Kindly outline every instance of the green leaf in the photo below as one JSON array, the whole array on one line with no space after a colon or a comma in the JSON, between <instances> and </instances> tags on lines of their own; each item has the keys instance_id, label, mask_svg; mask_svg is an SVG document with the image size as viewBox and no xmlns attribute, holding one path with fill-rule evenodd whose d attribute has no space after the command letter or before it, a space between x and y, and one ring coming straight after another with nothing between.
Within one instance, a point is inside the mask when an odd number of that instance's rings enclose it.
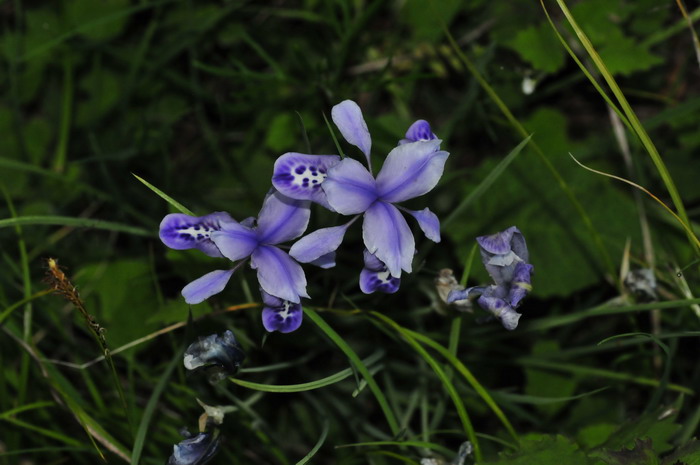
<instances>
[{"instance_id":1,"label":"green leaf","mask_svg":"<svg viewBox=\"0 0 700 465\"><path fill-rule=\"evenodd\" d=\"M671 415L659 420L659 416L663 413L662 408L627 422L618 429L606 442L604 447L609 450L615 450L625 447L629 448L634 446L639 438L647 438L652 440L652 446L654 451L659 454L669 451L673 448L670 442L671 438L677 433L680 428L679 424L675 422L677 415Z\"/></svg>"},{"instance_id":2,"label":"green leaf","mask_svg":"<svg viewBox=\"0 0 700 465\"><path fill-rule=\"evenodd\" d=\"M617 429L618 425L611 423L599 423L587 426L580 429L577 434L576 439L579 444L583 447L590 449L604 444Z\"/></svg>"},{"instance_id":3,"label":"green leaf","mask_svg":"<svg viewBox=\"0 0 700 465\"><path fill-rule=\"evenodd\" d=\"M410 27L415 39L422 41L435 42L443 35L443 25L447 25L457 13L464 2L457 0L442 0L437 2L415 1L409 1L404 3L401 13L404 20Z\"/></svg>"},{"instance_id":4,"label":"green leaf","mask_svg":"<svg viewBox=\"0 0 700 465\"><path fill-rule=\"evenodd\" d=\"M600 57L606 64L610 73L617 74L628 75L637 71L643 71L648 69L655 65L664 62L661 58L652 54L647 48L637 43L630 38L620 35L612 39L604 45L600 47Z\"/></svg>"},{"instance_id":5,"label":"green leaf","mask_svg":"<svg viewBox=\"0 0 700 465\"><path fill-rule=\"evenodd\" d=\"M484 465L589 465L590 463L585 454L580 450L578 446L566 437L559 435L555 436L536 434L532 434L522 437L519 451L512 453L501 453L499 460L495 461L483 462Z\"/></svg>"},{"instance_id":6,"label":"green leaf","mask_svg":"<svg viewBox=\"0 0 700 465\"><path fill-rule=\"evenodd\" d=\"M544 22L537 26L531 26L526 29L520 30L514 38L506 44L517 52L524 60L528 62L536 69L541 71L553 73L561 69L565 62L565 53L548 23Z\"/></svg>"},{"instance_id":7,"label":"green leaf","mask_svg":"<svg viewBox=\"0 0 700 465\"><path fill-rule=\"evenodd\" d=\"M282 152L293 147L297 141L298 127L294 117L288 113L280 113L271 120L268 128L264 144L274 152Z\"/></svg>"},{"instance_id":8,"label":"green leaf","mask_svg":"<svg viewBox=\"0 0 700 465\"><path fill-rule=\"evenodd\" d=\"M700 441L694 440L680 448L672 454L664 458L662 462L663 465L700 465Z\"/></svg>"},{"instance_id":9,"label":"green leaf","mask_svg":"<svg viewBox=\"0 0 700 465\"><path fill-rule=\"evenodd\" d=\"M117 347L157 329L157 324L145 323L152 308L156 307L150 267L147 262L139 259L121 259L105 264L101 263L85 266L76 275L76 282L83 291L90 290L85 297L87 310L96 317L96 322L106 329L105 336L110 347Z\"/></svg>"},{"instance_id":10,"label":"green leaf","mask_svg":"<svg viewBox=\"0 0 700 465\"><path fill-rule=\"evenodd\" d=\"M595 454L595 457L601 459L607 465L659 465L659 460L652 448L650 439L645 440L637 439L633 448L629 449L625 448L617 451L606 450Z\"/></svg>"}]
</instances>

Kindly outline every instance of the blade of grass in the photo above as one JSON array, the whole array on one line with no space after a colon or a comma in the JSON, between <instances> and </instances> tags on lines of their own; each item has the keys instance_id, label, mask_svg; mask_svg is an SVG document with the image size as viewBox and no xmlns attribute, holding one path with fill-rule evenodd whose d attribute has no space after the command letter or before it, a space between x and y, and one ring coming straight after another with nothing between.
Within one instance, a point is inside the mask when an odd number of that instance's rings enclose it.
<instances>
[{"instance_id":1,"label":"blade of grass","mask_svg":"<svg viewBox=\"0 0 700 465\"><path fill-rule=\"evenodd\" d=\"M31 331L33 315L33 309L31 303L32 285L31 281L27 251L22 229L19 224L15 224L14 226L18 241L18 248L20 256L20 261L22 273L22 281L23 301L25 299L23 319L23 341L28 344L31 339ZM27 391L26 386L28 381L30 360L28 354L23 353L20 365L20 370L17 403L23 404ZM4 185L0 185L2 189L11 217L9 221L18 220L17 214L11 198Z\"/></svg>"},{"instance_id":2,"label":"blade of grass","mask_svg":"<svg viewBox=\"0 0 700 465\"><path fill-rule=\"evenodd\" d=\"M633 128L626 116L624 114L606 93L595 78L581 61L571 48L560 32L551 18L543 0L540 1L551 28L569 54L605 101L612 110L618 115L620 119L631 132L634 132Z\"/></svg>"},{"instance_id":3,"label":"blade of grass","mask_svg":"<svg viewBox=\"0 0 700 465\"><path fill-rule=\"evenodd\" d=\"M36 293L27 298L21 300L11 305L3 310L0 314L0 325L2 325L3 321L15 310L25 304L45 295L49 294L53 291L49 290L44 290Z\"/></svg>"},{"instance_id":4,"label":"blade of grass","mask_svg":"<svg viewBox=\"0 0 700 465\"><path fill-rule=\"evenodd\" d=\"M309 452L309 453L296 463L296 465L305 465L315 455L325 442L329 429L329 424L328 420L324 420L323 429L319 438L319 439L315 445Z\"/></svg>"},{"instance_id":5,"label":"blade of grass","mask_svg":"<svg viewBox=\"0 0 700 465\"><path fill-rule=\"evenodd\" d=\"M514 360L515 364L526 366L546 369L581 375L588 377L597 377L622 381L642 385L651 386L657 388L662 384L658 380L627 374L622 372L583 366L578 364L569 364L550 361L532 357L521 357ZM667 389L686 394L694 395L694 390L677 384L669 383Z\"/></svg>"},{"instance_id":6,"label":"blade of grass","mask_svg":"<svg viewBox=\"0 0 700 465\"><path fill-rule=\"evenodd\" d=\"M131 465L138 465L140 460L149 427L159 400L175 368L181 362L184 351L184 347L177 352L159 379L149 399L142 416L136 434L131 454Z\"/></svg>"},{"instance_id":7,"label":"blade of grass","mask_svg":"<svg viewBox=\"0 0 700 465\"><path fill-rule=\"evenodd\" d=\"M700 240L694 233L689 225L680 218L677 214L655 195L642 186L624 178L591 168L585 165L578 160L571 154L569 154L576 163L583 168L594 173L620 181L630 185L643 192L653 199L674 217L679 222L681 226L686 232L688 236L691 240L698 248L700 251Z\"/></svg>"},{"instance_id":8,"label":"blade of grass","mask_svg":"<svg viewBox=\"0 0 700 465\"><path fill-rule=\"evenodd\" d=\"M255 383L231 377L229 380L233 383L249 389L266 392L287 393L309 391L331 385L341 381L353 375L353 368L348 368L324 378L318 380L305 383L286 385L275 385ZM362 361L368 368L381 357L383 353L378 352Z\"/></svg>"},{"instance_id":9,"label":"blade of grass","mask_svg":"<svg viewBox=\"0 0 700 465\"><path fill-rule=\"evenodd\" d=\"M321 317L312 309L305 307L304 312L312 321L317 326L331 339L350 360L367 382L370 389L376 398L394 436L399 435L399 427L395 416L388 403L386 398L371 374L354 351Z\"/></svg>"},{"instance_id":10,"label":"blade of grass","mask_svg":"<svg viewBox=\"0 0 700 465\"><path fill-rule=\"evenodd\" d=\"M410 441L383 441L365 442L346 444L336 446L337 449L353 447L367 447L386 446L409 447L413 447L434 450L448 456L453 454L454 452L447 448L438 444L429 442L409 440Z\"/></svg>"},{"instance_id":11,"label":"blade of grass","mask_svg":"<svg viewBox=\"0 0 700 465\"><path fill-rule=\"evenodd\" d=\"M555 0L583 46L612 91L633 128L635 133L647 151L670 195L677 213L685 225L690 223L680 195L670 174L663 160L654 144L610 72L588 37L578 24L568 8L564 0ZM695 253L700 255L700 247L697 242L697 238L692 234L687 236L694 247Z\"/></svg>"},{"instance_id":12,"label":"blade of grass","mask_svg":"<svg viewBox=\"0 0 700 465\"><path fill-rule=\"evenodd\" d=\"M452 365L465 379L470 385L484 401L499 419L511 436L519 443L519 437L513 427L503 412L486 389L481 385L471 372L459 359L443 346L424 335L408 329L402 328L409 334L418 341L434 349L449 361ZM370 312L375 316L382 315L377 312ZM381 316L388 319L388 317Z\"/></svg>"},{"instance_id":13,"label":"blade of grass","mask_svg":"<svg viewBox=\"0 0 700 465\"><path fill-rule=\"evenodd\" d=\"M0 219L0 228L28 225L50 225L80 227L98 229L125 233L140 236L155 236L154 232L138 227L120 223L96 219L56 216L25 216L21 217L5 219Z\"/></svg>"},{"instance_id":14,"label":"blade of grass","mask_svg":"<svg viewBox=\"0 0 700 465\"><path fill-rule=\"evenodd\" d=\"M63 61L63 74L64 86L62 94L61 116L58 140L54 162L54 170L60 173L64 171L66 163L72 117L73 94L74 90L73 69L73 60L66 55Z\"/></svg>"},{"instance_id":15,"label":"blade of grass","mask_svg":"<svg viewBox=\"0 0 700 465\"><path fill-rule=\"evenodd\" d=\"M132 173L133 176L158 195L180 212L191 216L195 216L193 212L166 194L162 191L134 173Z\"/></svg>"},{"instance_id":16,"label":"blade of grass","mask_svg":"<svg viewBox=\"0 0 700 465\"><path fill-rule=\"evenodd\" d=\"M529 135L521 142L507 155L489 173L479 184L475 189L471 191L467 197L462 200L459 204L442 223L442 226L445 227L451 223L468 207L482 196L493 184L528 144L531 141L532 135Z\"/></svg>"},{"instance_id":17,"label":"blade of grass","mask_svg":"<svg viewBox=\"0 0 700 465\"><path fill-rule=\"evenodd\" d=\"M549 171L561 189L574 207L592 238L595 245L598 250L611 278L615 280L616 268L600 236L587 213L571 189L556 168L532 138L529 144ZM528 133L496 92L481 74L468 57L464 54L446 26L443 26L447 38L460 61L477 81L503 114L510 124L521 137L525 138L530 137Z\"/></svg>"},{"instance_id":18,"label":"blade of grass","mask_svg":"<svg viewBox=\"0 0 700 465\"><path fill-rule=\"evenodd\" d=\"M440 380L452 399L464 429L466 435L474 448L474 454L477 462L481 461L482 457L480 448L476 434L470 419L459 394L454 386L440 365L417 341L412 335L410 331L404 328L386 316L377 312L371 312L371 315L382 322L395 330L426 362L433 370Z\"/></svg>"}]
</instances>

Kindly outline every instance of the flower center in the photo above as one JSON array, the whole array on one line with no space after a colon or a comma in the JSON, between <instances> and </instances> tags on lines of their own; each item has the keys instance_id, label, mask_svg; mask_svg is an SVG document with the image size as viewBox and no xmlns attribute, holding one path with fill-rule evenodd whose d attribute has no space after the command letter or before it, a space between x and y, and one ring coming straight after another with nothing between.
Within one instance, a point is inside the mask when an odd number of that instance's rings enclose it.
<instances>
[{"instance_id":1,"label":"flower center","mask_svg":"<svg viewBox=\"0 0 700 465\"><path fill-rule=\"evenodd\" d=\"M283 307L282 311L278 312L278 316L284 321L285 320L292 315L290 309L291 305L289 301L284 301Z\"/></svg>"},{"instance_id":2,"label":"flower center","mask_svg":"<svg viewBox=\"0 0 700 465\"><path fill-rule=\"evenodd\" d=\"M312 165L307 166L305 165L300 165L295 167L291 174L293 177L292 184L303 188L309 188L318 189L327 176L326 168L318 168Z\"/></svg>"}]
</instances>

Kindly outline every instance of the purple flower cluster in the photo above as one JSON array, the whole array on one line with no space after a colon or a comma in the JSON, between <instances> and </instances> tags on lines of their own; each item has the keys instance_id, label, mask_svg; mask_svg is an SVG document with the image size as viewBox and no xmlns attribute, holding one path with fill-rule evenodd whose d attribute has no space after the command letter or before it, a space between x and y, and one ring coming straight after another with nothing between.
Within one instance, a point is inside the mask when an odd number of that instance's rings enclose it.
<instances>
[{"instance_id":1,"label":"purple flower cluster","mask_svg":"<svg viewBox=\"0 0 700 465\"><path fill-rule=\"evenodd\" d=\"M216 212L199 218L178 213L167 215L160 224L160 238L167 246L178 250L197 249L212 257L226 257L233 263L230 268L210 272L188 284L182 291L187 303L196 304L222 291L235 271L246 262L256 271L264 305L263 324L268 331L292 332L300 326L302 319L301 297L308 297L304 272L299 263L311 263L326 269L335 266L335 254L350 226L361 218L364 246L364 267L360 274L360 289L366 293L380 292L391 293L398 291L402 272L410 273L416 250L414 236L403 214L412 215L427 238L436 242L440 242L440 225L437 216L427 208L415 212L397 204L430 192L441 178L448 153L440 149L440 142L425 120L416 121L385 159L383 166L375 177L372 172L370 154L372 141L360 108L354 101L346 100L332 108L332 119L347 142L359 148L366 157L366 167L356 160L335 155L314 155L291 152L280 156L275 164L272 179L273 188L266 198L258 217L237 222L226 212ZM311 201L341 215L353 216L346 224L317 230L294 242L287 253L278 245L297 239L305 232L309 222Z\"/></svg>"},{"instance_id":2,"label":"purple flower cluster","mask_svg":"<svg viewBox=\"0 0 700 465\"><path fill-rule=\"evenodd\" d=\"M484 265L495 284L487 286L472 287L462 290L454 290L449 293L447 302L452 303L462 300L476 297L478 305L500 319L504 327L509 330L514 330L517 326L521 314L516 311L522 300L531 290L531 275L534 270L534 266L528 263L529 255L525 239L517 227L513 226L501 232L488 236L482 236L477 238L481 256Z\"/></svg>"}]
</instances>

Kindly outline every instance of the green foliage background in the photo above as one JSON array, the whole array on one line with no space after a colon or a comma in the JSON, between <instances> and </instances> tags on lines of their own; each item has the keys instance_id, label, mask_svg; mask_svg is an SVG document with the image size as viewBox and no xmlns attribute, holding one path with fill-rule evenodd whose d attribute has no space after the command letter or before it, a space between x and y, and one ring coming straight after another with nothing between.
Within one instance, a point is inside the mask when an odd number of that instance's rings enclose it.
<instances>
[{"instance_id":1,"label":"green foliage background","mask_svg":"<svg viewBox=\"0 0 700 465\"><path fill-rule=\"evenodd\" d=\"M451 458L470 433L448 388L452 384L476 432L483 464L700 464L694 438L699 423L697 346L697 248L670 214L629 186L582 169L569 158L640 183L673 208L668 189L633 130L625 132L630 162L625 162L606 103L566 52L538 1L311 0L263 2L223 0L76 0L52 2L10 0L0 3L0 135L0 247L3 269L0 279L0 463L99 463L101 453L112 463L164 464L183 426L195 431L201 410L195 400L233 406L224 423L222 452L211 463L296 464L318 444L310 463L359 464L419 463L421 456ZM443 241L436 246L419 239L415 273L402 278L402 291L391 296L361 294L356 282L362 265L359 227L349 233L332 272L306 267L312 308L339 335L334 337L307 317L296 333L264 335L257 301L254 273L238 272L224 293L189 309L178 293L186 283L225 263L196 253L168 250L157 238L158 223L173 208L132 175L138 175L199 215L226 210L239 220L256 214L269 187L273 161L287 150L323 154L337 152L325 120L332 106L345 98L359 102L373 137L373 161L377 167L414 119L428 119L451 155L441 185L409 208L430 206L443 220ZM676 184L697 235L700 201L699 65L691 31L677 3L652 0L572 0L568 6L654 141ZM508 333L482 313L458 314L440 304L432 281L442 267L461 274L478 235L489 234L516 224L526 236L536 273L519 330ZM214 388L186 374L180 362L182 348L198 336L233 328L249 354L239 379L270 385L306 384L352 367L353 376L293 393L264 393L226 381ZM44 258L56 257L76 286L112 350L144 337L155 336L113 356L126 407L106 363L80 366L101 355L81 316L65 300L43 293ZM513 437L475 385L439 352L430 352L445 376L413 344L429 347L396 327L417 332L455 355L491 395L519 436ZM620 272L627 268L653 267L659 284L660 304L639 303L620 282ZM561 36L602 84L601 75L555 1L545 2ZM523 140L497 102L508 108L532 140L506 164L505 157ZM309 231L341 220L315 207ZM339 340L363 359L375 355L366 373L340 349ZM468 273L470 286L488 282L489 278L476 259ZM472 61L487 89L465 65L462 54ZM690 18L700 19L700 9L688 1ZM566 195L567 189L581 206L585 219ZM370 313L371 309L389 317L397 327Z\"/></svg>"}]
</instances>

